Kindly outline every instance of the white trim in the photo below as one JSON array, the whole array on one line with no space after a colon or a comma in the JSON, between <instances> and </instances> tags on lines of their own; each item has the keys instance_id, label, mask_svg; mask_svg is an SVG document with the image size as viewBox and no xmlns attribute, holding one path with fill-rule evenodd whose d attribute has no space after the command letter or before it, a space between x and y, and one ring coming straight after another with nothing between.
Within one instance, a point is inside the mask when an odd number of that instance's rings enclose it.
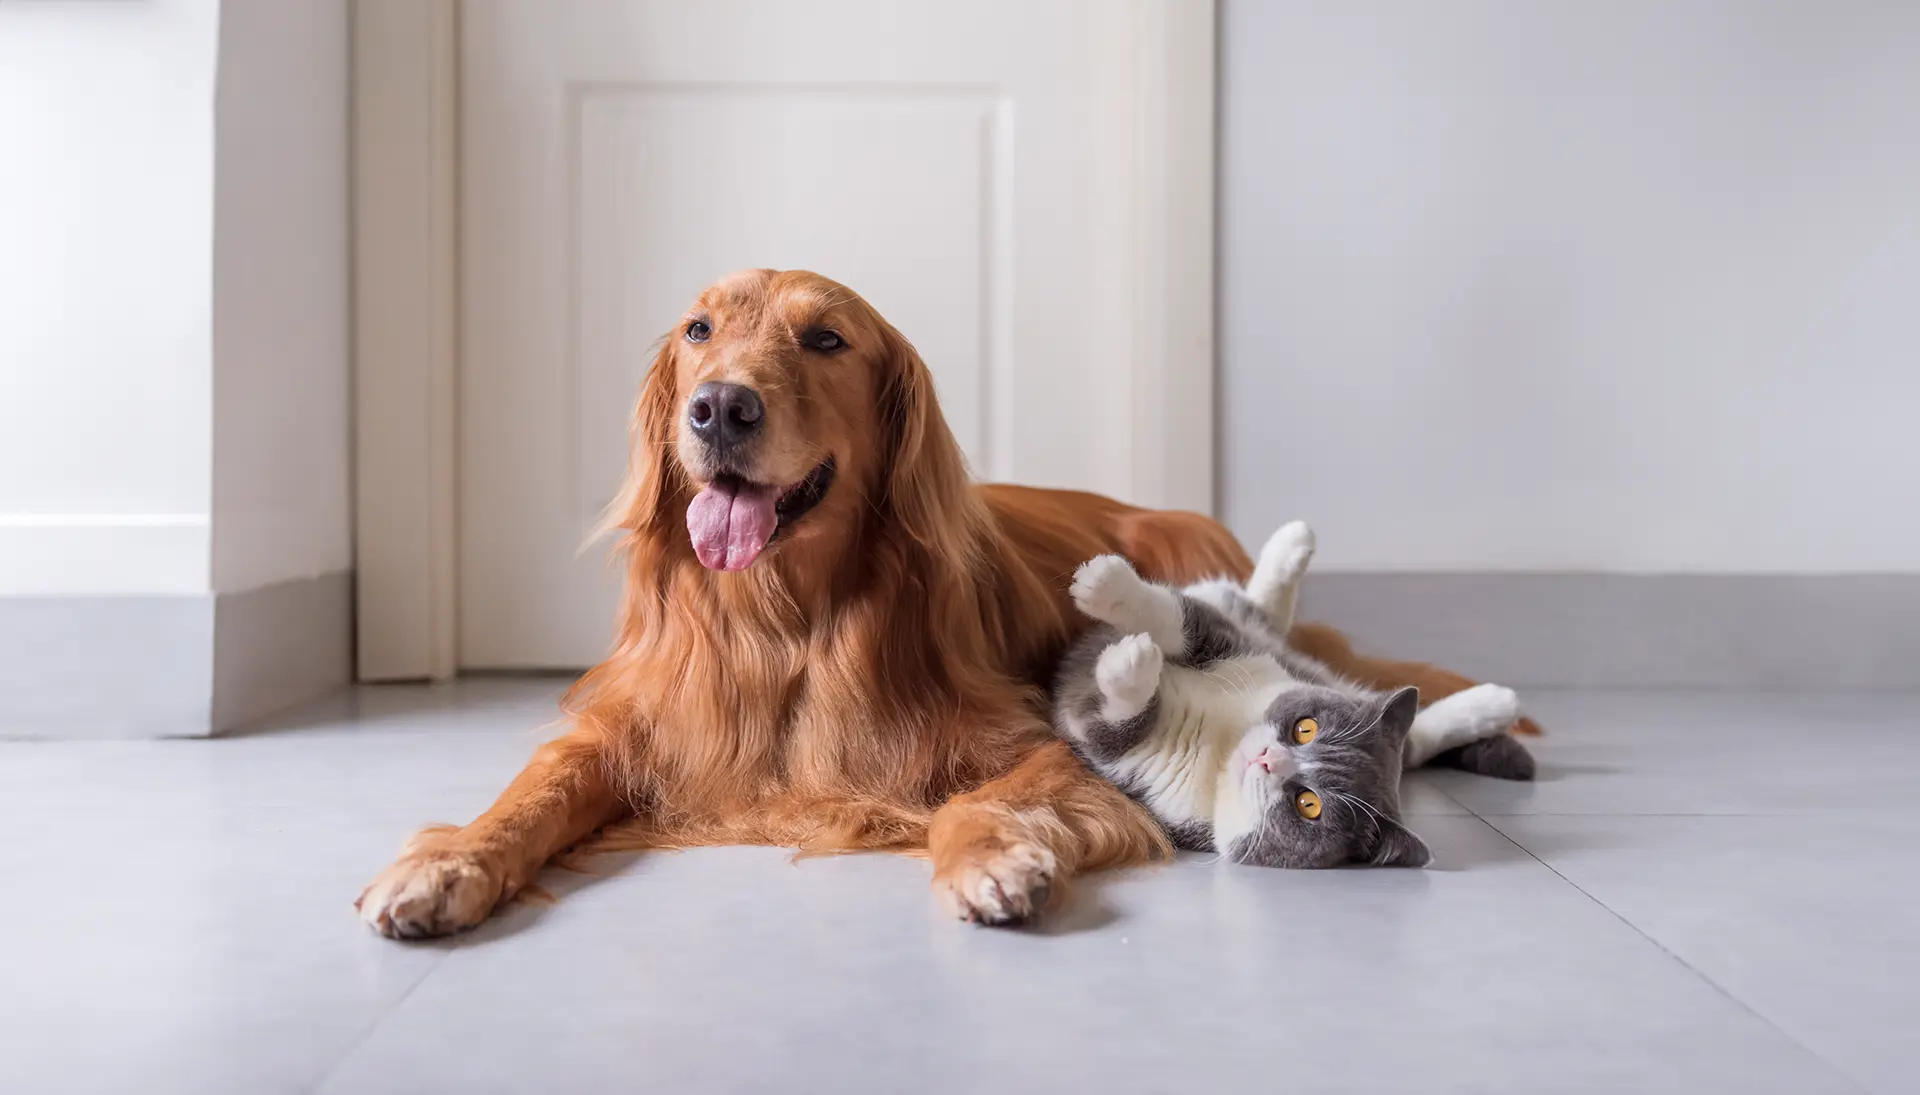
<instances>
[{"instance_id":1,"label":"white trim","mask_svg":"<svg viewBox=\"0 0 1920 1095\"><path fill-rule=\"evenodd\" d=\"M1214 259L1216 0L1137 0L1133 6L1133 35L1137 74L1135 85L1135 219L1132 501L1149 506L1214 513L1215 414Z\"/></svg>"},{"instance_id":2,"label":"white trim","mask_svg":"<svg viewBox=\"0 0 1920 1095\"><path fill-rule=\"evenodd\" d=\"M123 528L130 527L205 528L210 526L210 515L195 513L0 513L0 528Z\"/></svg>"},{"instance_id":3,"label":"white trim","mask_svg":"<svg viewBox=\"0 0 1920 1095\"><path fill-rule=\"evenodd\" d=\"M69 514L0 513L0 596L77 596L133 594L204 594L209 589L210 522L205 514L141 514L91 513Z\"/></svg>"},{"instance_id":4,"label":"white trim","mask_svg":"<svg viewBox=\"0 0 1920 1095\"><path fill-rule=\"evenodd\" d=\"M355 236L358 673L361 680L451 677L457 669L456 526L458 0L357 0L355 8ZM1132 499L1150 505L1214 512L1214 192L1215 0L1131 0L1128 18L1136 70L1132 126L1137 174L1133 194L1134 315Z\"/></svg>"},{"instance_id":5,"label":"white trim","mask_svg":"<svg viewBox=\"0 0 1920 1095\"><path fill-rule=\"evenodd\" d=\"M354 12L354 255L358 677L363 680L452 677L457 667L456 635L457 157L458 3L454 0L358 0Z\"/></svg>"}]
</instances>

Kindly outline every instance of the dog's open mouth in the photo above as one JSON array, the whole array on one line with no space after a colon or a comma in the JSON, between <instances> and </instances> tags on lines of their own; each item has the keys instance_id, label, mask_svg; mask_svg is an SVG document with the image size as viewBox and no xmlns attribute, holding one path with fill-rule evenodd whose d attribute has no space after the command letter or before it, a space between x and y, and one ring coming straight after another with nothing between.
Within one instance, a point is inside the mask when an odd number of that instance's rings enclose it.
<instances>
[{"instance_id":1,"label":"dog's open mouth","mask_svg":"<svg viewBox=\"0 0 1920 1095\"><path fill-rule=\"evenodd\" d=\"M834 459L830 456L818 465L799 483L782 495L775 504L777 522L774 537L806 515L823 501L834 480L836 467Z\"/></svg>"},{"instance_id":2,"label":"dog's open mouth","mask_svg":"<svg viewBox=\"0 0 1920 1095\"><path fill-rule=\"evenodd\" d=\"M824 499L835 475L835 462L830 456L798 483L784 490L772 485L756 484L728 472L717 476L698 493L688 507L687 520L692 545L702 565L713 570L738 571L749 567L780 532L801 519Z\"/></svg>"}]
</instances>

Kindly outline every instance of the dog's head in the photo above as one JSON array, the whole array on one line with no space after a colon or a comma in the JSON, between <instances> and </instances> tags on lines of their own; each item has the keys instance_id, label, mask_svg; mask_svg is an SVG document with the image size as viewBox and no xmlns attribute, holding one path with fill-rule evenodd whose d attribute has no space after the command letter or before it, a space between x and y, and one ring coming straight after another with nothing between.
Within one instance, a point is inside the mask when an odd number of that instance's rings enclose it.
<instances>
[{"instance_id":1,"label":"dog's head","mask_svg":"<svg viewBox=\"0 0 1920 1095\"><path fill-rule=\"evenodd\" d=\"M711 570L744 571L775 542L786 544L843 533L871 515L891 516L910 535L936 535L941 495L966 489L962 458L934 402L930 375L907 341L856 293L828 279L805 271L749 270L726 277L705 291L666 337L643 387L634 427L633 467L614 519L623 527L686 535L700 563Z\"/></svg>"}]
</instances>

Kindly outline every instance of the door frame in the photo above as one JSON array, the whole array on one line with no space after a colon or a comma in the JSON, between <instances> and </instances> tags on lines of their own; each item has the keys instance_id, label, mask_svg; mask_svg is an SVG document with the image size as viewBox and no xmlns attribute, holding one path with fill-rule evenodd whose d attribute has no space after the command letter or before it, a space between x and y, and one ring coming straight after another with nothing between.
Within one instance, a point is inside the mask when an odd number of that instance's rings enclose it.
<instances>
[{"instance_id":1,"label":"door frame","mask_svg":"<svg viewBox=\"0 0 1920 1095\"><path fill-rule=\"evenodd\" d=\"M357 671L360 680L450 679L457 673L459 294L459 0L356 0L353 13L355 499ZM1132 331L1131 498L1146 505L1214 512L1214 384L1215 0L1123 0L1111 9L1129 27L1133 65L1130 109L1134 136L1129 319Z\"/></svg>"}]
</instances>

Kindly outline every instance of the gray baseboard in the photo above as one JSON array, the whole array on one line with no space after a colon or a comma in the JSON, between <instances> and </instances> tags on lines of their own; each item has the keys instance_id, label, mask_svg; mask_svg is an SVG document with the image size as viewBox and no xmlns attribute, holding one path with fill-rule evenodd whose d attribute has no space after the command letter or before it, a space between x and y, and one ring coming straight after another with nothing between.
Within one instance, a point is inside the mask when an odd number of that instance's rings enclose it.
<instances>
[{"instance_id":1,"label":"gray baseboard","mask_svg":"<svg viewBox=\"0 0 1920 1095\"><path fill-rule=\"evenodd\" d=\"M0 738L208 737L348 685L352 677L352 575L339 572L234 594L0 598Z\"/></svg>"},{"instance_id":2,"label":"gray baseboard","mask_svg":"<svg viewBox=\"0 0 1920 1095\"><path fill-rule=\"evenodd\" d=\"M0 598L0 736L40 738L163 737L208 734L212 691L210 664L214 627L214 605L209 595L170 596L21 596Z\"/></svg>"},{"instance_id":3,"label":"gray baseboard","mask_svg":"<svg viewBox=\"0 0 1920 1095\"><path fill-rule=\"evenodd\" d=\"M1887 690L1920 690L1920 574L1852 575L1670 575L1391 573L1309 573L1302 591L1303 614L1345 629L1365 651L1436 662L1470 676L1520 687L1632 687Z\"/></svg>"},{"instance_id":4,"label":"gray baseboard","mask_svg":"<svg viewBox=\"0 0 1920 1095\"><path fill-rule=\"evenodd\" d=\"M286 582L236 594L220 594L215 601L211 726L214 733L235 729L273 713L347 686L353 680L354 590L350 572L337 572L310 579Z\"/></svg>"},{"instance_id":5,"label":"gray baseboard","mask_svg":"<svg viewBox=\"0 0 1920 1095\"><path fill-rule=\"evenodd\" d=\"M1920 575L1770 576L1534 574L1415 574L1319 572L1307 577L1302 613L1340 626L1366 651L1436 662L1473 676L1521 687L1632 687L1887 690L1920 690ZM213 596L0 597L0 737L69 738L203 736L230 730L349 684L352 670L352 575L342 572L236 594Z\"/></svg>"}]
</instances>

